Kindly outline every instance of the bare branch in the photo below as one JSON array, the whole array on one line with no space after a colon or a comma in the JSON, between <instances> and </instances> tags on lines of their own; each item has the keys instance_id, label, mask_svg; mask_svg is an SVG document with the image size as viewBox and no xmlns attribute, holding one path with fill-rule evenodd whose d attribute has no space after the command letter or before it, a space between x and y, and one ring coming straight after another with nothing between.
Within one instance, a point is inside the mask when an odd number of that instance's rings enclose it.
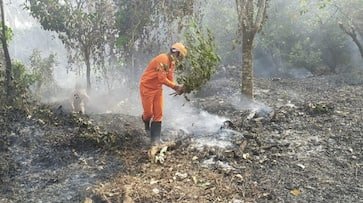
<instances>
[{"instance_id":1,"label":"bare branch","mask_svg":"<svg viewBox=\"0 0 363 203\"><path fill-rule=\"evenodd\" d=\"M255 25L254 27L255 33L259 32L261 29L264 22L266 18L267 6L267 0L259 0L258 3L258 9L255 21Z\"/></svg>"},{"instance_id":2,"label":"bare branch","mask_svg":"<svg viewBox=\"0 0 363 203\"><path fill-rule=\"evenodd\" d=\"M252 30L254 25L253 26L254 9L254 0L250 0L248 1L249 0L245 1L245 19L243 19L247 22L245 22L246 28L246 30L250 31Z\"/></svg>"},{"instance_id":3,"label":"bare branch","mask_svg":"<svg viewBox=\"0 0 363 203\"><path fill-rule=\"evenodd\" d=\"M360 52L362 59L363 57L363 47L359 40L358 39L355 29L353 25L349 25L349 28L341 22L338 22L339 26L345 33L349 35L357 46Z\"/></svg>"}]
</instances>

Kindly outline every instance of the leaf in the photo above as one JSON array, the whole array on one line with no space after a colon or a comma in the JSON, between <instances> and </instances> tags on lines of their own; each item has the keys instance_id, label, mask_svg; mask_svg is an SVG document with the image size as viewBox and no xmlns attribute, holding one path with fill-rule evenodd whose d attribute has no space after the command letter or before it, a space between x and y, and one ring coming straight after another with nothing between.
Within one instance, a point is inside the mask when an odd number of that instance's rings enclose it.
<instances>
[{"instance_id":1,"label":"leaf","mask_svg":"<svg viewBox=\"0 0 363 203\"><path fill-rule=\"evenodd\" d=\"M290 193L294 196L300 196L301 194L301 190L299 188L295 188L291 190Z\"/></svg>"}]
</instances>

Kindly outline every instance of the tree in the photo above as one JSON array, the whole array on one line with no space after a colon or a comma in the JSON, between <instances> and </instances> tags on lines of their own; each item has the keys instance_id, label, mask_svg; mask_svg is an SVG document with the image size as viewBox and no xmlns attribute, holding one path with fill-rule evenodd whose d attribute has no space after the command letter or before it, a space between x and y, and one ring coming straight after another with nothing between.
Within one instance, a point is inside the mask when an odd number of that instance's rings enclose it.
<instances>
[{"instance_id":1,"label":"tree","mask_svg":"<svg viewBox=\"0 0 363 203\"><path fill-rule=\"evenodd\" d=\"M142 44L146 36L144 35L146 26L150 24L151 20L151 15L153 14L155 7L153 1L146 1L136 0L134 1L117 1L116 4L118 8L116 15L116 26L119 32L117 39L117 47L121 49L122 53L122 58L125 62L125 66L129 68L125 71L127 71L128 79L128 84L133 81L133 77L136 73L135 67L137 67L135 57L137 50L135 45L138 40L140 42L137 44Z\"/></svg>"},{"instance_id":2,"label":"tree","mask_svg":"<svg viewBox=\"0 0 363 203\"><path fill-rule=\"evenodd\" d=\"M338 22L339 25L342 30L351 37L354 42L358 48L359 51L362 58L363 58L363 46L359 40L357 32L354 26L350 24L351 25L346 25L341 22Z\"/></svg>"},{"instance_id":3,"label":"tree","mask_svg":"<svg viewBox=\"0 0 363 203\"><path fill-rule=\"evenodd\" d=\"M8 48L7 39L8 34L8 29L6 25L5 24L5 20L4 7L3 0L0 0L1 18L1 31L0 38L2 45L4 53L6 66L5 71L5 88L7 100L7 102L11 103L12 93L12 79L11 74L12 76L12 67L11 60Z\"/></svg>"},{"instance_id":4,"label":"tree","mask_svg":"<svg viewBox=\"0 0 363 203\"><path fill-rule=\"evenodd\" d=\"M84 62L86 66L87 89L91 90L91 63L95 64L102 68L105 59L114 48L115 36L117 33L115 26L115 7L111 0L40 0L28 0L29 4L25 7L31 12L32 16L39 20L44 29L48 30L55 31L66 47L69 52L69 58L70 62L74 62L80 60Z\"/></svg>"},{"instance_id":5,"label":"tree","mask_svg":"<svg viewBox=\"0 0 363 203\"><path fill-rule=\"evenodd\" d=\"M231 65L237 65L241 63L241 53L236 53L235 48L236 43L235 42L237 27L237 14L235 8L235 0L209 0L204 2L200 5L202 8L200 14L202 17L201 24L209 29L213 34L219 56L221 57L221 63Z\"/></svg>"},{"instance_id":6,"label":"tree","mask_svg":"<svg viewBox=\"0 0 363 203\"><path fill-rule=\"evenodd\" d=\"M297 76L291 70L299 69L313 72L315 68L321 66L322 61L321 56L322 55L321 50L325 47L321 41L328 37L326 35L327 28L322 29L322 23L312 20L319 17L303 16L299 14L301 8L299 4L288 4L283 0L275 0L269 4L269 23L264 26L260 36L257 40L257 49L259 54L266 58L271 65L269 65L270 71L277 74L282 74L285 76ZM325 42L326 46L332 42Z\"/></svg>"},{"instance_id":7,"label":"tree","mask_svg":"<svg viewBox=\"0 0 363 203\"><path fill-rule=\"evenodd\" d=\"M55 54L51 54L47 57L43 58L40 51L38 50L33 50L33 52L31 56L30 57L30 64L31 74L34 75L35 79L35 83L34 92L39 96L49 98L50 96L54 96L56 88L56 85L54 79L54 67L57 65L56 56Z\"/></svg>"},{"instance_id":8,"label":"tree","mask_svg":"<svg viewBox=\"0 0 363 203\"><path fill-rule=\"evenodd\" d=\"M317 1L311 0L303 0L306 5L312 4L321 9L334 10L337 15L336 19L338 24L342 31L350 37L353 41L357 47L359 51L362 58L363 58L363 46L359 35L363 35L363 19L362 21L363 13L363 0L352 0L348 1L334 0L321 0Z\"/></svg>"},{"instance_id":9,"label":"tree","mask_svg":"<svg viewBox=\"0 0 363 203\"><path fill-rule=\"evenodd\" d=\"M155 54L165 48L165 44L169 45L182 37L181 30L187 24L184 24L184 17L193 15L194 11L194 2L197 0L177 0L171 1L161 0L155 0L145 1L141 0L127 1L115 0L118 9L117 14L117 27L119 31L117 42L118 47L122 49L124 63L128 68L128 76L137 76L136 67L142 67L146 61L134 60L137 58L141 58L147 54Z\"/></svg>"},{"instance_id":10,"label":"tree","mask_svg":"<svg viewBox=\"0 0 363 203\"><path fill-rule=\"evenodd\" d=\"M241 93L252 99L253 99L253 55L252 53L255 35L261 30L263 24L267 17L266 12L267 10L268 0L236 0L236 6L238 17L239 24L238 25L238 31L241 35L242 47L242 82Z\"/></svg>"},{"instance_id":11,"label":"tree","mask_svg":"<svg viewBox=\"0 0 363 203\"><path fill-rule=\"evenodd\" d=\"M357 0L353 0L348 3L340 2L334 2L334 6L340 11L341 15L341 19L338 23L339 26L344 32L345 33L350 36L353 41L356 45L359 51L362 58L363 58L363 47L361 39L360 41L360 36L363 37L363 19L362 21L363 13L363 1Z\"/></svg>"},{"instance_id":12,"label":"tree","mask_svg":"<svg viewBox=\"0 0 363 203\"><path fill-rule=\"evenodd\" d=\"M270 71L276 71L277 74L283 74L283 76L302 77L319 74L334 73L354 67L354 56L350 41L337 25L337 18L340 18L336 8L332 7L329 0L322 0L302 1L298 4L288 4L283 0L274 0L269 5L269 11L268 21L272 23L265 24L260 36L256 41L257 49L268 61L271 65Z\"/></svg>"}]
</instances>

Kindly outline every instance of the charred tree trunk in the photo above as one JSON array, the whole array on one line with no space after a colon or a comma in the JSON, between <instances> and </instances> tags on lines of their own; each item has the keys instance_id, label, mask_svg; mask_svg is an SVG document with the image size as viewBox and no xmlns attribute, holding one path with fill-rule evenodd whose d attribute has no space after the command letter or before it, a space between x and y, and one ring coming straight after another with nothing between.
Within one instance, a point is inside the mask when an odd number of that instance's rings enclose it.
<instances>
[{"instance_id":1,"label":"charred tree trunk","mask_svg":"<svg viewBox=\"0 0 363 203\"><path fill-rule=\"evenodd\" d=\"M1 40L4 53L6 65L5 74L5 88L7 100L8 103L11 103L12 97L12 76L11 78L12 71L12 67L11 60L8 48L6 36L6 29L5 20L4 9L3 0L0 0L1 18L2 23L1 25L2 27Z\"/></svg>"},{"instance_id":2,"label":"charred tree trunk","mask_svg":"<svg viewBox=\"0 0 363 203\"><path fill-rule=\"evenodd\" d=\"M359 40L355 29L354 26L350 25L348 29L347 26L343 25L343 23L339 22L339 25L342 30L351 37L354 42L357 46L360 52L361 57L363 58L363 47Z\"/></svg>"}]
</instances>

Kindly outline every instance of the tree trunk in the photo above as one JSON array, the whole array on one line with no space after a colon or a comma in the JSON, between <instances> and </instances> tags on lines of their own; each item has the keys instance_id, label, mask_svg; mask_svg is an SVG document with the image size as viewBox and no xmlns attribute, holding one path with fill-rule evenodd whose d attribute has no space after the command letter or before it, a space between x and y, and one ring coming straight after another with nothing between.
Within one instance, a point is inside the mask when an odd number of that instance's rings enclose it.
<instances>
[{"instance_id":1,"label":"tree trunk","mask_svg":"<svg viewBox=\"0 0 363 203\"><path fill-rule=\"evenodd\" d=\"M261 29L266 17L267 4L268 0L236 0L236 5L239 23L238 28L239 31L242 36L242 73L241 80L242 78L241 87L241 93L253 100L254 95L253 94L253 53L252 55L254 37Z\"/></svg>"},{"instance_id":2,"label":"tree trunk","mask_svg":"<svg viewBox=\"0 0 363 203\"><path fill-rule=\"evenodd\" d=\"M251 99L253 99L253 56L252 52L253 48L253 36L249 36L247 33L243 35L242 54L242 64L243 62L242 69L242 77L241 75L242 83L241 92L246 96Z\"/></svg>"},{"instance_id":3,"label":"tree trunk","mask_svg":"<svg viewBox=\"0 0 363 203\"><path fill-rule=\"evenodd\" d=\"M361 56L363 59L363 47L359 40L358 39L357 35L356 35L354 31L354 34L352 34L350 35L352 39L357 46L359 50Z\"/></svg>"},{"instance_id":4,"label":"tree trunk","mask_svg":"<svg viewBox=\"0 0 363 203\"><path fill-rule=\"evenodd\" d=\"M85 57L86 71L87 87L87 88L88 93L91 89L91 70L90 57L90 53L87 48L85 52Z\"/></svg>"},{"instance_id":5,"label":"tree trunk","mask_svg":"<svg viewBox=\"0 0 363 203\"><path fill-rule=\"evenodd\" d=\"M6 65L5 74L5 85L6 95L8 103L11 103L12 99L12 76L11 78L12 71L12 67L11 60L8 48L6 36L6 31L5 18L4 11L3 0L0 0L2 28L1 39L3 49L5 58Z\"/></svg>"},{"instance_id":6,"label":"tree trunk","mask_svg":"<svg viewBox=\"0 0 363 203\"><path fill-rule=\"evenodd\" d=\"M343 24L343 23L340 22L338 23L340 27L345 33L349 35L357 46L360 52L361 57L363 58L363 47L359 40L355 29L354 26L350 25L348 29L348 26Z\"/></svg>"},{"instance_id":7,"label":"tree trunk","mask_svg":"<svg viewBox=\"0 0 363 203\"><path fill-rule=\"evenodd\" d=\"M355 43L357 46L360 52L362 59L363 57L363 46L362 45L356 36L353 38L352 38Z\"/></svg>"}]
</instances>

